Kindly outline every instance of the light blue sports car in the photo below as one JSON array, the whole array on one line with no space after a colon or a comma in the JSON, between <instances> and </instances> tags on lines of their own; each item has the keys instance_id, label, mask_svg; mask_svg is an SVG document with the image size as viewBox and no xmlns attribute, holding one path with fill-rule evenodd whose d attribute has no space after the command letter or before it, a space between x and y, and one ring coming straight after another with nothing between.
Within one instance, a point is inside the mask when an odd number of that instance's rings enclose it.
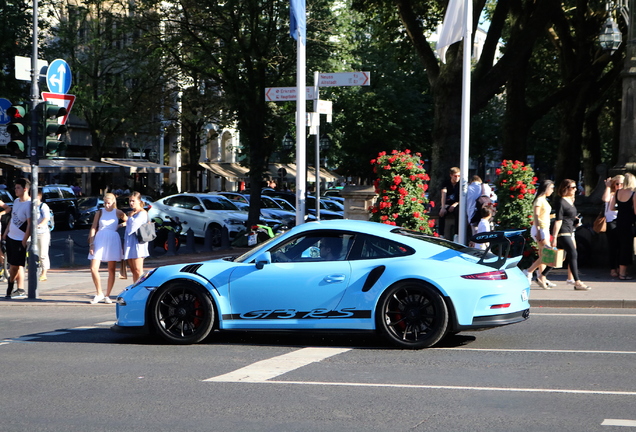
<instances>
[{"instance_id":1,"label":"light blue sports car","mask_svg":"<svg viewBox=\"0 0 636 432\"><path fill-rule=\"evenodd\" d=\"M254 248L242 256L188 264L169 265L151 270L120 294L117 300L117 322L114 331L154 333L173 343L188 344L202 341L215 330L305 330L309 331L342 330L378 331L399 347L418 349L432 346L448 334L521 322L529 317L529 282L517 266L523 247L522 231L504 231L484 233L473 238L477 243L489 242L488 248L484 251L386 224L348 220L331 220L303 224Z\"/></svg>"}]
</instances>

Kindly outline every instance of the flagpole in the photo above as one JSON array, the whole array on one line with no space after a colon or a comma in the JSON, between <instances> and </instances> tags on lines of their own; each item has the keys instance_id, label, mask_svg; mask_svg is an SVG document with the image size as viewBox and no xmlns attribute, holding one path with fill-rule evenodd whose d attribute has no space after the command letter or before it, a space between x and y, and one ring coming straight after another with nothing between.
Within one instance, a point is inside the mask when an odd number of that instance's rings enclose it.
<instances>
[{"instance_id":1,"label":"flagpole","mask_svg":"<svg viewBox=\"0 0 636 432\"><path fill-rule=\"evenodd\" d=\"M299 25L297 29L297 92L296 131L296 225L301 225L304 221L306 202L306 72L306 62L305 41Z\"/></svg>"},{"instance_id":2,"label":"flagpole","mask_svg":"<svg viewBox=\"0 0 636 432\"><path fill-rule=\"evenodd\" d=\"M467 244L466 233L467 235L467 215L466 211L467 205L466 199L468 182L469 160L470 117L471 91L471 86L472 28L472 0L465 0L464 15L464 28L465 32L463 39L463 60L462 83L461 133L460 162L460 193L458 221L458 242L462 244Z\"/></svg>"}]
</instances>

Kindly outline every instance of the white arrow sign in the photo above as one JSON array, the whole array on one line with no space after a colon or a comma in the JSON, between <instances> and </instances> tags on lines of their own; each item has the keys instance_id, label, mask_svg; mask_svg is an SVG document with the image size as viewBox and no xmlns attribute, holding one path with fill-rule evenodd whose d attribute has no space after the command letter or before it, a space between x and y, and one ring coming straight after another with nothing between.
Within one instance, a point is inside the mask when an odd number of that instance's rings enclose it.
<instances>
[{"instance_id":1,"label":"white arrow sign","mask_svg":"<svg viewBox=\"0 0 636 432\"><path fill-rule=\"evenodd\" d=\"M274 88L265 88L265 101L293 101L297 100L297 87L276 87ZM306 100L314 100L315 96L314 87L306 87Z\"/></svg>"},{"instance_id":2,"label":"white arrow sign","mask_svg":"<svg viewBox=\"0 0 636 432\"><path fill-rule=\"evenodd\" d=\"M323 73L319 74L318 86L321 87L346 86L370 86L370 72L346 72L344 73Z\"/></svg>"}]
</instances>

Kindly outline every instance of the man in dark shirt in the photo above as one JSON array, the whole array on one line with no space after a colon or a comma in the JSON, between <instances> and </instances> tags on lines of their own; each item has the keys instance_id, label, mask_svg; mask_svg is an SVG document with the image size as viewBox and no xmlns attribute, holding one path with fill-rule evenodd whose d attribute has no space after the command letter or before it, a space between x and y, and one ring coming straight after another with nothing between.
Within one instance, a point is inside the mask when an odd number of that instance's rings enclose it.
<instances>
[{"instance_id":1,"label":"man in dark shirt","mask_svg":"<svg viewBox=\"0 0 636 432\"><path fill-rule=\"evenodd\" d=\"M458 229L458 221L457 216L459 212L460 184L460 169L457 167L452 167L449 172L450 176L442 185L440 200L442 204L439 213L439 234L445 238L452 240Z\"/></svg>"}]
</instances>

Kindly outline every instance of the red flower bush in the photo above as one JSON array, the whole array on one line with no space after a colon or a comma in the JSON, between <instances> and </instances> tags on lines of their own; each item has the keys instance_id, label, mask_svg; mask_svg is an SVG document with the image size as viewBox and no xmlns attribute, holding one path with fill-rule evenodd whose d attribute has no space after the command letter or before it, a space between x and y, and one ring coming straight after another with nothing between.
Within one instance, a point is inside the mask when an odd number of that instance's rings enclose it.
<instances>
[{"instance_id":1,"label":"red flower bush","mask_svg":"<svg viewBox=\"0 0 636 432\"><path fill-rule=\"evenodd\" d=\"M376 159L372 159L371 163L374 167L374 171L379 177L374 184L379 197L375 205L369 208L372 221L398 226L423 232L428 234L432 234L433 221L429 221L428 212L428 201L424 192L428 189L427 181L431 179L426 173L419 153L411 154L410 150L401 151L393 150L390 156L381 151Z\"/></svg>"}]
</instances>

